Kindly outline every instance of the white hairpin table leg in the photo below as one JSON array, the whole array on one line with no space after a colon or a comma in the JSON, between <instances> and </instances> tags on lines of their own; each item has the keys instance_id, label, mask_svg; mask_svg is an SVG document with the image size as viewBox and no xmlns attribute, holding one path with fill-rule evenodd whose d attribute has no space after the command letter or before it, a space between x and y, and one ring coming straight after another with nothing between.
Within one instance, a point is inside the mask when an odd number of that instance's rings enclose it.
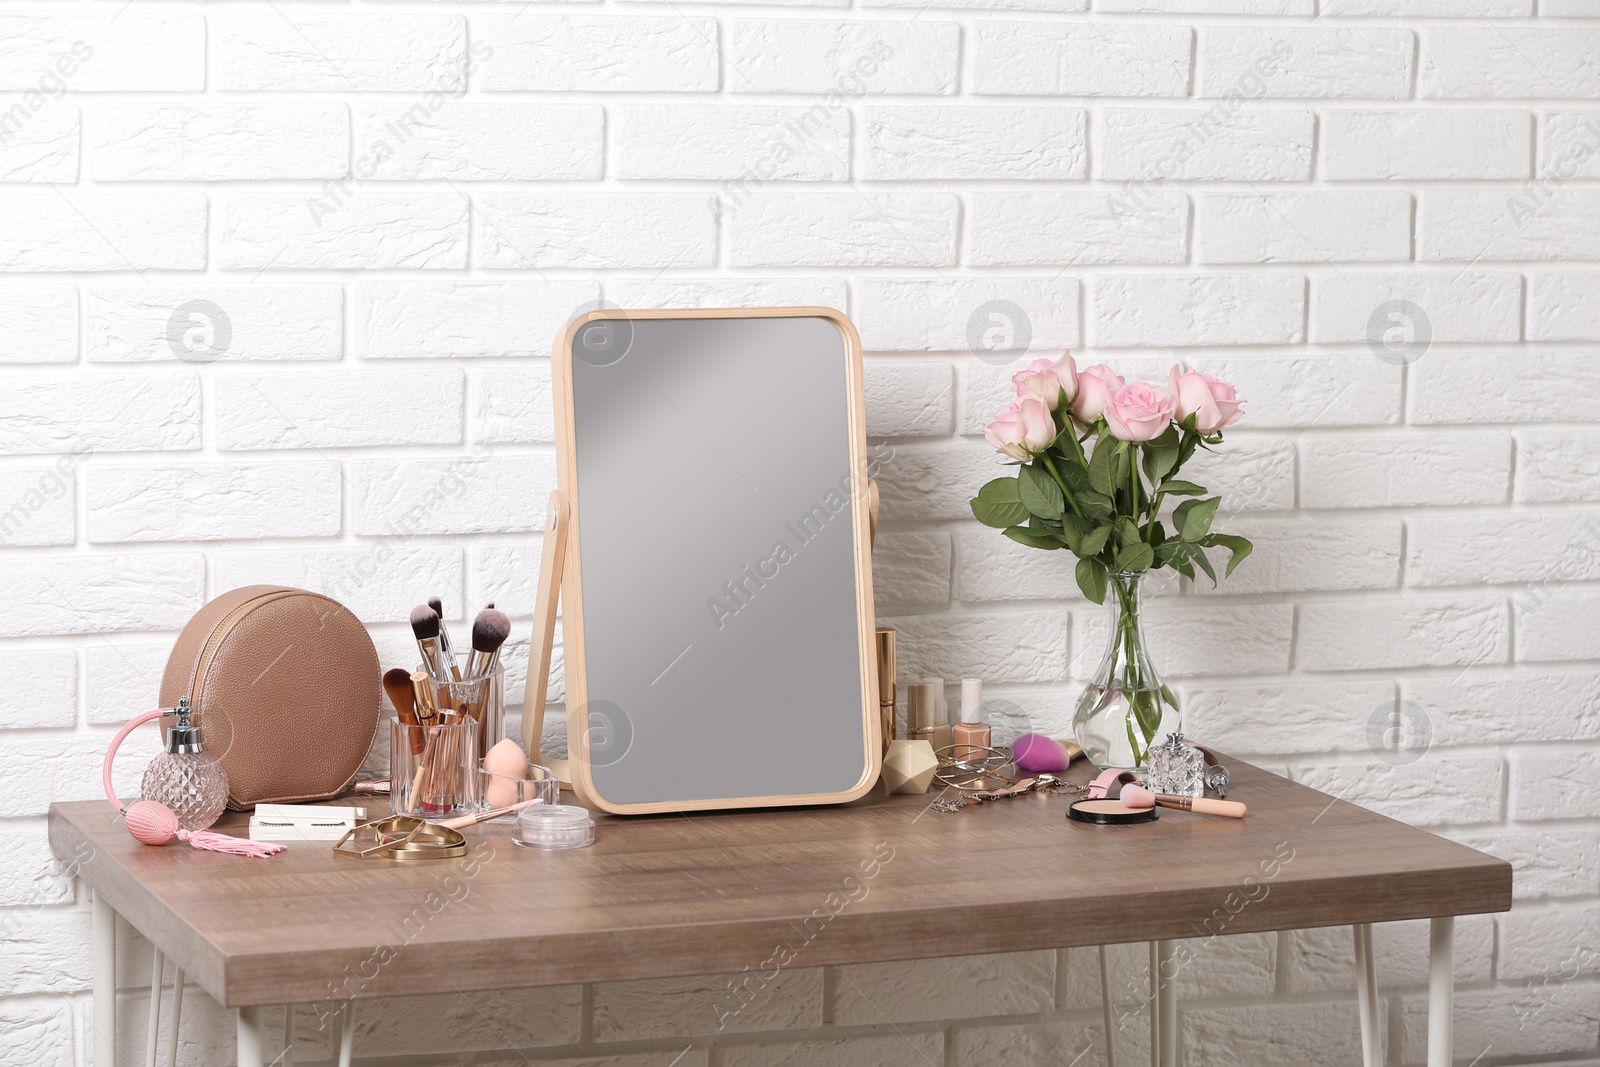
<instances>
[{"instance_id":1,"label":"white hairpin table leg","mask_svg":"<svg viewBox=\"0 0 1600 1067\"><path fill-rule=\"evenodd\" d=\"M1099 973L1102 997L1102 1013L1105 1036L1105 1053L1106 1067L1116 1067L1114 1044L1114 1034L1111 993L1107 949L1105 945L1099 945L1098 950Z\"/></svg>"},{"instance_id":2,"label":"white hairpin table leg","mask_svg":"<svg viewBox=\"0 0 1600 1067\"><path fill-rule=\"evenodd\" d=\"M1375 965L1372 948L1372 932L1370 924L1354 924L1352 928L1358 991L1358 1003L1363 1059L1363 1067L1381 1067L1381 1052L1378 1033L1378 1003L1376 989Z\"/></svg>"},{"instance_id":3,"label":"white hairpin table leg","mask_svg":"<svg viewBox=\"0 0 1600 1067\"><path fill-rule=\"evenodd\" d=\"M167 1067L175 1067L176 1063L182 1009L185 975L183 969L174 967L174 981L173 1000L168 1031L168 1042Z\"/></svg>"},{"instance_id":4,"label":"white hairpin table leg","mask_svg":"<svg viewBox=\"0 0 1600 1067\"><path fill-rule=\"evenodd\" d=\"M147 1034L146 1067L156 1067L163 986L164 957L162 952L152 946L152 966Z\"/></svg>"},{"instance_id":5,"label":"white hairpin table leg","mask_svg":"<svg viewBox=\"0 0 1600 1067\"><path fill-rule=\"evenodd\" d=\"M1179 1057L1179 1035L1177 1019L1176 971L1173 965L1175 942L1167 940L1157 942L1157 977L1160 989L1159 1012L1160 1067L1178 1067Z\"/></svg>"},{"instance_id":6,"label":"white hairpin table leg","mask_svg":"<svg viewBox=\"0 0 1600 1067\"><path fill-rule=\"evenodd\" d=\"M248 1006L237 1009L237 1067L265 1067L264 1033L263 1008L259 1006Z\"/></svg>"},{"instance_id":7,"label":"white hairpin table leg","mask_svg":"<svg viewBox=\"0 0 1600 1067\"><path fill-rule=\"evenodd\" d=\"M92 924L93 958L92 981L94 1041L94 1067L116 1067L116 913L100 892L95 891L92 898Z\"/></svg>"},{"instance_id":8,"label":"white hairpin table leg","mask_svg":"<svg viewBox=\"0 0 1600 1067\"><path fill-rule=\"evenodd\" d=\"M355 1006L353 1000L345 1000L341 1013L341 1022L340 1045L338 1057L338 1067L351 1067L355 1027Z\"/></svg>"},{"instance_id":9,"label":"white hairpin table leg","mask_svg":"<svg viewBox=\"0 0 1600 1067\"><path fill-rule=\"evenodd\" d=\"M1162 992L1159 980L1159 964L1158 943L1153 941L1148 943L1149 993L1150 1052L1152 1067L1162 1067L1160 1056L1161 1044L1160 1040L1161 1006Z\"/></svg>"},{"instance_id":10,"label":"white hairpin table leg","mask_svg":"<svg viewBox=\"0 0 1600 1067\"><path fill-rule=\"evenodd\" d=\"M1453 1056L1453 916L1431 918L1429 956L1430 962L1427 1067L1451 1067Z\"/></svg>"},{"instance_id":11,"label":"white hairpin table leg","mask_svg":"<svg viewBox=\"0 0 1600 1067\"><path fill-rule=\"evenodd\" d=\"M293 1067L294 1063L293 1043L294 1039L294 1025L295 1007L292 1003L284 1005L282 1051L279 1058L275 1063L275 1067Z\"/></svg>"}]
</instances>

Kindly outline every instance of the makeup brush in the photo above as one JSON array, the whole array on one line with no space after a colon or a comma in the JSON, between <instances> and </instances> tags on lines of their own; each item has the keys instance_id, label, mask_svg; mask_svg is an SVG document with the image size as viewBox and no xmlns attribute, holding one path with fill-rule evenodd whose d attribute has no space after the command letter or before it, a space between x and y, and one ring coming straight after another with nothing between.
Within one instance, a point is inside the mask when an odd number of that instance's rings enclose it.
<instances>
[{"instance_id":1,"label":"makeup brush","mask_svg":"<svg viewBox=\"0 0 1600 1067\"><path fill-rule=\"evenodd\" d=\"M443 647L440 639L441 625L440 615L427 605L420 605L411 611L410 623L417 641L422 661L427 673L436 681L442 684L451 681Z\"/></svg>"},{"instance_id":2,"label":"makeup brush","mask_svg":"<svg viewBox=\"0 0 1600 1067\"><path fill-rule=\"evenodd\" d=\"M418 671L408 676L413 691L415 702L414 715L420 725L427 727L437 725L436 719L437 711L434 703L432 682L425 671Z\"/></svg>"},{"instance_id":3,"label":"makeup brush","mask_svg":"<svg viewBox=\"0 0 1600 1067\"><path fill-rule=\"evenodd\" d=\"M1240 802L1154 793L1147 789L1130 783L1124 785L1118 796L1124 806L1133 809L1148 809L1154 806L1233 818L1243 818L1246 814L1246 805Z\"/></svg>"},{"instance_id":4,"label":"makeup brush","mask_svg":"<svg viewBox=\"0 0 1600 1067\"><path fill-rule=\"evenodd\" d=\"M456 682L462 681L462 676L444 618L442 599L433 597L428 600L428 605L439 618L439 639L444 663L448 666L452 679Z\"/></svg>"},{"instance_id":5,"label":"makeup brush","mask_svg":"<svg viewBox=\"0 0 1600 1067\"><path fill-rule=\"evenodd\" d=\"M501 817L544 802L541 798L535 798L515 804L488 810L479 813L443 820L438 825L453 829L459 829Z\"/></svg>"},{"instance_id":6,"label":"makeup brush","mask_svg":"<svg viewBox=\"0 0 1600 1067\"><path fill-rule=\"evenodd\" d=\"M401 722L410 727L420 727L415 708L416 694L411 681L410 673L401 668L394 668L384 673L382 681L383 687ZM408 730L409 742L414 754L420 754L425 743L420 729Z\"/></svg>"},{"instance_id":7,"label":"makeup brush","mask_svg":"<svg viewBox=\"0 0 1600 1067\"><path fill-rule=\"evenodd\" d=\"M444 611L442 599L435 596L428 599L427 604L440 619L439 637L443 653L447 657L453 659L454 655L453 648L444 619Z\"/></svg>"},{"instance_id":8,"label":"makeup brush","mask_svg":"<svg viewBox=\"0 0 1600 1067\"><path fill-rule=\"evenodd\" d=\"M497 663L500 648L509 637L511 626L508 615L494 608L492 601L475 618L472 630L472 652L468 658L467 677L471 679L481 678L493 671Z\"/></svg>"},{"instance_id":9,"label":"makeup brush","mask_svg":"<svg viewBox=\"0 0 1600 1067\"><path fill-rule=\"evenodd\" d=\"M497 666L500 649L509 636L511 625L506 614L495 609L491 601L475 618L472 630L472 651L467 661L466 677L469 681L480 683L473 686L475 697L465 705L466 712L476 718L480 718L482 709L489 696L487 679Z\"/></svg>"}]
</instances>

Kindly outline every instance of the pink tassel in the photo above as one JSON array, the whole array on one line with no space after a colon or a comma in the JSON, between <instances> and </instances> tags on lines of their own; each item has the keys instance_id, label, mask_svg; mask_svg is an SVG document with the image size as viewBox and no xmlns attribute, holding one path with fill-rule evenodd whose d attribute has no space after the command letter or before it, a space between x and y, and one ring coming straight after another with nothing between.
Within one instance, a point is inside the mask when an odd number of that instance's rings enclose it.
<instances>
[{"instance_id":1,"label":"pink tassel","mask_svg":"<svg viewBox=\"0 0 1600 1067\"><path fill-rule=\"evenodd\" d=\"M265 858L286 850L286 846L282 844L258 842L204 830L195 831L181 830L176 835L178 839L187 842L194 848L235 855Z\"/></svg>"}]
</instances>

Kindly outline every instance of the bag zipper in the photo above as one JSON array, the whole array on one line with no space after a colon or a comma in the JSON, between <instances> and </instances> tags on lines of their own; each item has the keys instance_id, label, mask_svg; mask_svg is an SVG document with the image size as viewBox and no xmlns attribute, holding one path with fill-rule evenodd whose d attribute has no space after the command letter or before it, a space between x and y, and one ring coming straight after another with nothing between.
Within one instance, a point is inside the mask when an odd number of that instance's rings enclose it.
<instances>
[{"instance_id":1,"label":"bag zipper","mask_svg":"<svg viewBox=\"0 0 1600 1067\"><path fill-rule=\"evenodd\" d=\"M210 659L225 636L242 615L264 603L293 594L295 590L281 589L254 597L233 609L213 628L197 659L190 689L191 699L198 701L200 683L209 665ZM205 709L197 707L197 712L203 716Z\"/></svg>"}]
</instances>

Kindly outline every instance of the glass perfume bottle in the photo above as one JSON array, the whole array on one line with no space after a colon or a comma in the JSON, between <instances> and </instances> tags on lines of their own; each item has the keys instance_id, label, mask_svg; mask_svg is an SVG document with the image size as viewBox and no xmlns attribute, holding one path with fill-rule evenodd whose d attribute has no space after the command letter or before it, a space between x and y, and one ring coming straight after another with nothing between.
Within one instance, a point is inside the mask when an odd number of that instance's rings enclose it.
<instances>
[{"instance_id":1,"label":"glass perfume bottle","mask_svg":"<svg viewBox=\"0 0 1600 1067\"><path fill-rule=\"evenodd\" d=\"M151 762L141 779L141 798L164 804L176 814L180 828L187 830L206 829L216 822L226 805L229 785L224 770L214 757L204 752L199 725L192 721L189 697L180 697L176 708L177 722L166 734L164 751Z\"/></svg>"},{"instance_id":2,"label":"glass perfume bottle","mask_svg":"<svg viewBox=\"0 0 1600 1067\"><path fill-rule=\"evenodd\" d=\"M1200 750L1185 741L1181 733L1173 731L1163 744L1151 749L1149 756L1148 787L1153 792L1177 796L1194 797L1203 796L1205 787L1205 759Z\"/></svg>"}]
</instances>

